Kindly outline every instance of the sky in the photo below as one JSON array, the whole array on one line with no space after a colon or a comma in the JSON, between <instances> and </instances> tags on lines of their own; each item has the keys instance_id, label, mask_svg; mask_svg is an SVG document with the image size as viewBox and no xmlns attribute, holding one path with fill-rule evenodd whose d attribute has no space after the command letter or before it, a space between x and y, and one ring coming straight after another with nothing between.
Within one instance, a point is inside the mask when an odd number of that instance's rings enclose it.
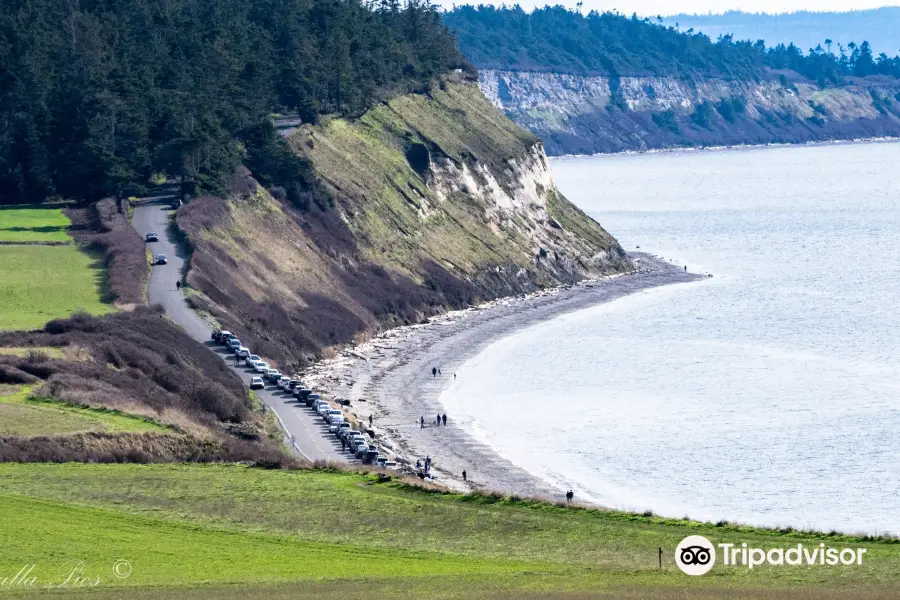
<instances>
[{"instance_id":1,"label":"sky","mask_svg":"<svg viewBox=\"0 0 900 600\"><path fill-rule=\"evenodd\" d=\"M897 0L892 1L880 0L583 0L583 10L609 11L614 9L623 14L637 13L642 16L659 15L664 16L681 13L721 13L730 10L742 10L746 12L757 12L780 13L803 10L820 11L837 11L858 10L900 4ZM577 0L517 0L525 10L538 6L558 4L574 7ZM502 0L456 0L456 4L504 4ZM436 3L448 8L452 7L453 0L436 0ZM516 0L505 0L507 5L517 4Z\"/></svg>"}]
</instances>

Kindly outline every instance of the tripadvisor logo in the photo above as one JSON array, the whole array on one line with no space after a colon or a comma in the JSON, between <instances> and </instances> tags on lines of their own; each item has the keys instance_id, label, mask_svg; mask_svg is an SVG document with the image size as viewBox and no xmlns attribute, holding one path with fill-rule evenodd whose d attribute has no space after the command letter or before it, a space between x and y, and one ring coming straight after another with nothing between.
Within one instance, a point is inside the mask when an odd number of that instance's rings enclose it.
<instances>
[{"instance_id":1,"label":"tripadvisor logo","mask_svg":"<svg viewBox=\"0 0 900 600\"><path fill-rule=\"evenodd\" d=\"M716 559L716 553L715 548L711 542L705 537L697 535L693 535L685 538L680 542L676 549L675 555L676 563L681 570L685 573L693 576L702 575L708 572L715 565Z\"/></svg>"},{"instance_id":2,"label":"tripadvisor logo","mask_svg":"<svg viewBox=\"0 0 900 600\"><path fill-rule=\"evenodd\" d=\"M766 549L751 547L747 544L721 543L715 545L703 536L693 535L685 538L678 545L675 552L676 565L685 573L694 576L706 574L716 565L717 548L721 551L722 565L728 566L745 567L749 569L763 565L778 566L798 566L802 565L815 566L861 565L866 548L842 548L826 547L824 543L814 546L806 546L802 543L788 548L774 548Z\"/></svg>"}]
</instances>

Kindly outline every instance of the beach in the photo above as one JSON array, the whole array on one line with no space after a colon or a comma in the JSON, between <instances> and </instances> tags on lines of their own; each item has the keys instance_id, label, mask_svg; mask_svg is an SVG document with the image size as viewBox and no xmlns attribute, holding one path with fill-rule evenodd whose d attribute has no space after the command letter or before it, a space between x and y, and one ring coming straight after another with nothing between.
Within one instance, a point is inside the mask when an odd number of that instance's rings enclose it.
<instances>
[{"instance_id":1,"label":"beach","mask_svg":"<svg viewBox=\"0 0 900 600\"><path fill-rule=\"evenodd\" d=\"M348 410L362 423L372 416L376 442L405 465L412 465L430 455L435 483L462 491L494 491L512 495L561 499L565 493L497 455L490 447L475 440L470 432L454 423L453 415L448 415L447 426L434 424L436 416L446 412L439 399L441 391L452 382L457 368L491 343L522 329L560 315L615 300L624 296L660 286L706 279L710 275L685 272L684 267L647 254L635 253L631 257L635 265L634 272L494 301L479 306L452 312L430 319L428 323L389 330L368 341L342 351L334 358L316 363L303 374L304 380L327 396L349 400ZM462 481L462 470L467 470L467 482ZM440 375L434 376L432 369L440 369ZM423 416L425 428L419 424Z\"/></svg>"}]
</instances>

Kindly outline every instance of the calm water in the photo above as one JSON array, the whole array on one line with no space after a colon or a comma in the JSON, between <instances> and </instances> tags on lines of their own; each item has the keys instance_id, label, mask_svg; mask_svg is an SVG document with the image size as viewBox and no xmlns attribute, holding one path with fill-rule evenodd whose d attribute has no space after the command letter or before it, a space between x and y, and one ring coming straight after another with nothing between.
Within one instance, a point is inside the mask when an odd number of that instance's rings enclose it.
<instances>
[{"instance_id":1,"label":"calm water","mask_svg":"<svg viewBox=\"0 0 900 600\"><path fill-rule=\"evenodd\" d=\"M669 287L561 317L495 343L462 368L455 386L443 395L448 413L458 415L501 454L546 479L611 506L675 516L824 529L900 533L900 168L900 144L885 143L564 159L551 163L558 185L567 196L608 228L627 249L642 248L715 275L713 280ZM509 414L519 415L512 427Z\"/></svg>"}]
</instances>

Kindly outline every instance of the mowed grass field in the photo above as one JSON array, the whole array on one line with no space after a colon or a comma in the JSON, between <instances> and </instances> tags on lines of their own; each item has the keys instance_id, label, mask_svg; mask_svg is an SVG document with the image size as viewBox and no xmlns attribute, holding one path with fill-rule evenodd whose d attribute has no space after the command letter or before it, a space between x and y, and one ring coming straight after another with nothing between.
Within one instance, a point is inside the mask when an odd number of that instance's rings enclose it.
<instances>
[{"instance_id":1,"label":"mowed grass field","mask_svg":"<svg viewBox=\"0 0 900 600\"><path fill-rule=\"evenodd\" d=\"M13 576L25 565L36 565L32 574L41 584L52 583L65 561L83 561L82 575L101 578L90 598L291 598L297 597L428 598L610 597L615 598L893 598L900 575L900 543L862 541L838 536L785 534L746 527L710 525L620 513L566 508L537 502L432 493L354 473L314 471L268 471L236 466L141 465L32 465L0 464L0 579ZM674 566L674 549L680 540L691 534L704 535L714 542L744 542L764 548L797 546L866 547L864 564L838 567L768 567L752 569L718 566L705 577L688 578ZM0 595L31 596L30 590L8 586ZM115 561L128 561L128 578L113 572ZM663 569L657 567L657 550L663 547Z\"/></svg>"},{"instance_id":2,"label":"mowed grass field","mask_svg":"<svg viewBox=\"0 0 900 600\"><path fill-rule=\"evenodd\" d=\"M31 398L31 388L24 386L0 385L0 436L22 436L57 435L96 431L117 432L166 431L166 428L149 420L124 414L116 411L74 406L50 399Z\"/></svg>"},{"instance_id":3,"label":"mowed grass field","mask_svg":"<svg viewBox=\"0 0 900 600\"><path fill-rule=\"evenodd\" d=\"M104 301L106 272L100 256L91 254L73 244L66 230L70 223L60 208L27 207L0 207L0 242L14 242L0 245L0 264L2 268L0 280L0 330L24 330L40 328L49 320L69 316L78 310L84 310L94 314L103 314L111 311L112 307ZM40 245L45 242L70 242L63 245Z\"/></svg>"},{"instance_id":4,"label":"mowed grass field","mask_svg":"<svg viewBox=\"0 0 900 600\"><path fill-rule=\"evenodd\" d=\"M41 206L14 206L0 206L0 241L11 242L66 242L71 241L67 233L70 222L61 209Z\"/></svg>"}]
</instances>

